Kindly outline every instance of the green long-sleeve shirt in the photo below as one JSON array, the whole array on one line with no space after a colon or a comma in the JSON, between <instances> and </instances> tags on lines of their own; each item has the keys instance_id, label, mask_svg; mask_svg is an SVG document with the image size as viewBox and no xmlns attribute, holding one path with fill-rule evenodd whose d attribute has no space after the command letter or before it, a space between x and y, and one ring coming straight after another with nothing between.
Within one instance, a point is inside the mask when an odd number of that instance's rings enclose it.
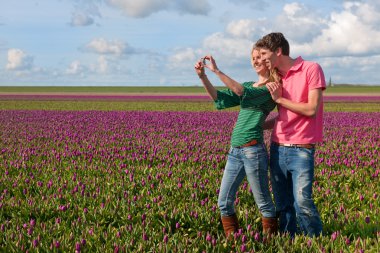
<instances>
[{"instance_id":1,"label":"green long-sleeve shirt","mask_svg":"<svg viewBox=\"0 0 380 253\"><path fill-rule=\"evenodd\" d=\"M270 94L266 86L256 87L252 87L253 82L246 82L241 84L244 86L244 92L242 96L238 96L229 89L221 90L217 90L217 100L214 101L217 109L219 110L240 105L240 109L237 121L233 130L231 141L231 147L237 147L249 142L254 139L259 142L263 142L263 123L270 112L274 109L276 104L272 99Z\"/></svg>"}]
</instances>

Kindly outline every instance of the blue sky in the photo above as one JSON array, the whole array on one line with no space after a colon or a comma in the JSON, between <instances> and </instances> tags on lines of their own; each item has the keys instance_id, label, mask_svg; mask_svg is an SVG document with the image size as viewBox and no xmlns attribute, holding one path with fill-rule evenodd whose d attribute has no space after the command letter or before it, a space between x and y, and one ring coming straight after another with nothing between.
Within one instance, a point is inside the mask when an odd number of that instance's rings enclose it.
<instances>
[{"instance_id":1,"label":"blue sky","mask_svg":"<svg viewBox=\"0 0 380 253\"><path fill-rule=\"evenodd\" d=\"M212 54L221 70L238 81L256 80L257 77L250 64L250 49L254 42L265 34L275 31L283 32L291 44L291 57L301 56L307 60L317 61L324 70L327 82L330 78L335 83L342 83L380 85L380 1L376 0L351 1L327 0L295 1L275 0L116 0L3 0L0 4L0 86L36 85L59 86L179 86L201 85L193 69L196 60L206 54ZM216 85L223 85L210 73L211 80Z\"/></svg>"}]
</instances>

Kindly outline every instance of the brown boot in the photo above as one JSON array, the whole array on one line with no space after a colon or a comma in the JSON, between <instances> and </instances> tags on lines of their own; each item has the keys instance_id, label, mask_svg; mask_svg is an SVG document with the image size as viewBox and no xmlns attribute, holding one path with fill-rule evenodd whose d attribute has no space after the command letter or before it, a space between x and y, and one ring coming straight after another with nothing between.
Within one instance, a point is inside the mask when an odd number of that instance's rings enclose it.
<instances>
[{"instance_id":1,"label":"brown boot","mask_svg":"<svg viewBox=\"0 0 380 253\"><path fill-rule=\"evenodd\" d=\"M263 233L268 235L269 236L277 234L278 230L278 223L277 218L268 218L262 217L262 221Z\"/></svg>"},{"instance_id":2,"label":"brown boot","mask_svg":"<svg viewBox=\"0 0 380 253\"><path fill-rule=\"evenodd\" d=\"M236 214L229 216L223 216L221 217L222 223L224 230L226 238L228 238L232 233L237 232L237 231L239 227L238 220Z\"/></svg>"}]
</instances>

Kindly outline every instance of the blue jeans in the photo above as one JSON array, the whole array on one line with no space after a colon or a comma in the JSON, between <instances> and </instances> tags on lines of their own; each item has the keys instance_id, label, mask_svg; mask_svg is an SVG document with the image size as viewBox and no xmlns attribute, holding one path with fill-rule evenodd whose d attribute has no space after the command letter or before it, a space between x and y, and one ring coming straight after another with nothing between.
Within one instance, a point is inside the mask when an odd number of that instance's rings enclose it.
<instances>
[{"instance_id":1,"label":"blue jeans","mask_svg":"<svg viewBox=\"0 0 380 253\"><path fill-rule=\"evenodd\" d=\"M234 204L236 196L236 193L241 183L246 176L251 188L256 203L263 217L269 218L270 217L276 217L276 213L269 189L268 168L268 154L264 144L256 144L258 145L240 148L230 148L230 149L221 184L218 200L218 205L222 216L230 216L235 214Z\"/></svg>"},{"instance_id":2,"label":"blue jeans","mask_svg":"<svg viewBox=\"0 0 380 253\"><path fill-rule=\"evenodd\" d=\"M319 236L322 232L322 223L319 214L312 198L312 185L314 178L314 157L315 149L310 149L304 148L279 146L272 143L270 150L270 166L272 187L276 206L279 216L279 228L280 232L288 232L293 237L297 231L297 220L300 229L305 235L312 236Z\"/></svg>"}]
</instances>

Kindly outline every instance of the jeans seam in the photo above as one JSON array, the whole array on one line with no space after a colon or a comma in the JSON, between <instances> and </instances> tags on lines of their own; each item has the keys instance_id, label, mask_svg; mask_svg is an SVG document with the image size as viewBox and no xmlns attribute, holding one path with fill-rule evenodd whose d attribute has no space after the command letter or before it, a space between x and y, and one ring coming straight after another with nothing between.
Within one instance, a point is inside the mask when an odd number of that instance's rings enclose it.
<instances>
[{"instance_id":1,"label":"jeans seam","mask_svg":"<svg viewBox=\"0 0 380 253\"><path fill-rule=\"evenodd\" d=\"M230 205L229 200L230 193L232 188L233 188L234 182L235 184L237 177L238 179L239 174L244 167L244 163L243 166L241 166L238 172L235 177L234 177L232 181L233 183L231 183L229 188L228 189L226 194L225 199L222 200L224 203L225 201L227 208L228 206L232 206L234 210L234 202L230 203L232 204ZM230 156L234 157L235 158L240 160L242 160L236 157L238 156L232 155L231 155L232 151L232 149L229 155ZM235 209L234 211L236 212ZM234 214L229 214L232 215Z\"/></svg>"}]
</instances>

